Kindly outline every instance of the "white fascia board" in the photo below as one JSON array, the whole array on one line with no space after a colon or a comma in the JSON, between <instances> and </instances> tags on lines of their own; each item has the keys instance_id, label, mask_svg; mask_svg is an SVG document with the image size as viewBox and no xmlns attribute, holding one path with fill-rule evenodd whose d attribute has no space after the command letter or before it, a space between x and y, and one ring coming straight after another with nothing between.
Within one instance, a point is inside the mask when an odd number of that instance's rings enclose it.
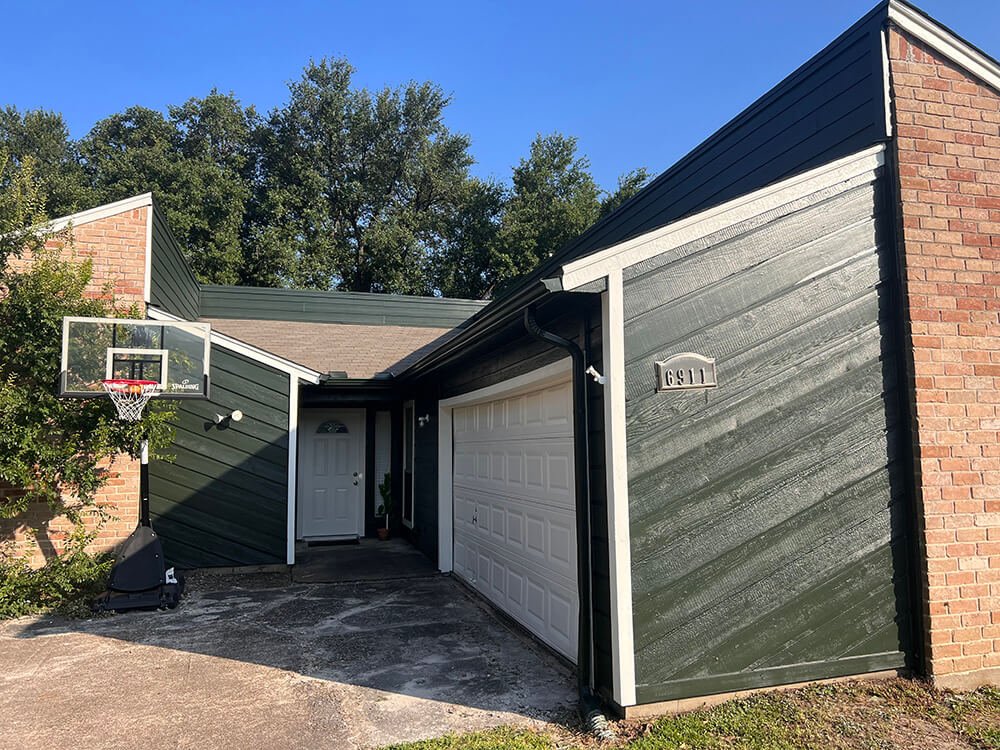
<instances>
[{"instance_id":1,"label":"white fascia board","mask_svg":"<svg viewBox=\"0 0 1000 750\"><path fill-rule=\"evenodd\" d=\"M1000 64L935 22L914 9L901 3L890 1L888 9L889 20L900 28L946 57L996 90L1000 91Z\"/></svg>"},{"instance_id":2,"label":"white fascia board","mask_svg":"<svg viewBox=\"0 0 1000 750\"><path fill-rule=\"evenodd\" d=\"M211 343L283 372L296 376L300 379L312 384L318 384L322 373L278 356L264 350L221 333L213 329L210 335ZM147 307L147 315L149 319L156 320L183 322L185 319L154 307Z\"/></svg>"},{"instance_id":3,"label":"white fascia board","mask_svg":"<svg viewBox=\"0 0 1000 750\"><path fill-rule=\"evenodd\" d=\"M151 275L153 244L153 216L155 209L151 199L146 212L146 244L144 260L144 302L148 305L151 300Z\"/></svg>"},{"instance_id":4,"label":"white fascia board","mask_svg":"<svg viewBox=\"0 0 1000 750\"><path fill-rule=\"evenodd\" d=\"M150 192L112 203L100 206L46 222L43 226L48 230L54 232L63 229L69 225L78 226L136 209L152 205L152 193ZM147 236L151 230L147 229Z\"/></svg>"},{"instance_id":5,"label":"white fascia board","mask_svg":"<svg viewBox=\"0 0 1000 750\"><path fill-rule=\"evenodd\" d=\"M570 291L595 280L607 277L615 270L623 269L677 247L725 229L802 197L871 174L884 163L885 144L875 146L744 195L725 203L571 262L562 267L561 289Z\"/></svg>"}]
</instances>

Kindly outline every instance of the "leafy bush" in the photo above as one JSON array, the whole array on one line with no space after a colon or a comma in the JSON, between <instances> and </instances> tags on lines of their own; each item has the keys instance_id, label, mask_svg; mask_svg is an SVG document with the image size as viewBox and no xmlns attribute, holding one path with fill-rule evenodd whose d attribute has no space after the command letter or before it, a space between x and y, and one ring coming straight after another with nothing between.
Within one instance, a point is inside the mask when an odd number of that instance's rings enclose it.
<instances>
[{"instance_id":1,"label":"leafy bush","mask_svg":"<svg viewBox=\"0 0 1000 750\"><path fill-rule=\"evenodd\" d=\"M0 554L0 620L53 611L72 616L84 616L90 613L90 603L105 587L113 560L111 554L91 555L85 549L90 537L78 531L70 539L63 554L50 559L44 567L32 570L23 559Z\"/></svg>"}]
</instances>

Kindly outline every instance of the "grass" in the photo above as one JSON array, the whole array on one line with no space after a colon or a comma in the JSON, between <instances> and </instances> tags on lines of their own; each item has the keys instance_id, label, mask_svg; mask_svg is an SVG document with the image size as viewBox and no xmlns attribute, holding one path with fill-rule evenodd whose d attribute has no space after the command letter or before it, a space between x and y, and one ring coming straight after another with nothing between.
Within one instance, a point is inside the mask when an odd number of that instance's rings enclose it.
<instances>
[{"instance_id":1,"label":"grass","mask_svg":"<svg viewBox=\"0 0 1000 750\"><path fill-rule=\"evenodd\" d=\"M851 682L761 694L729 702L713 708L644 723L622 722L617 727L621 741L613 746L629 750L900 750L912 748L933 748L937 750L1000 750L1000 687L987 687L965 694L937 690L922 682L898 679L889 681ZM547 732L504 728L392 746L392 750L563 750L596 748L596 741L560 729Z\"/></svg>"}]
</instances>

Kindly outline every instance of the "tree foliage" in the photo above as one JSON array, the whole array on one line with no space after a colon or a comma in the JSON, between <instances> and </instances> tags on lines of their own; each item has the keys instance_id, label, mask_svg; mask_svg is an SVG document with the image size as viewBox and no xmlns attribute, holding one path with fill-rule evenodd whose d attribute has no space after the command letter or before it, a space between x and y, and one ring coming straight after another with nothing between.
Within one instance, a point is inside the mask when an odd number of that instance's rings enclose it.
<instances>
[{"instance_id":1,"label":"tree foliage","mask_svg":"<svg viewBox=\"0 0 1000 750\"><path fill-rule=\"evenodd\" d=\"M50 197L44 207L53 216L151 191L202 282L488 298L553 254L595 222L621 206L649 180L644 168L624 174L609 194L599 188L574 138L557 133L535 137L527 156L513 169L509 185L471 176L470 138L448 128L444 120L451 99L435 84L427 82L370 90L356 85L354 68L343 58L310 62L289 88L288 101L263 118L232 95L214 91L161 112L136 105L102 120L78 143L71 141L61 116L45 111L0 110L0 149L5 146L15 167L29 154L35 158L37 177Z\"/></svg>"},{"instance_id":2,"label":"tree foliage","mask_svg":"<svg viewBox=\"0 0 1000 750\"><path fill-rule=\"evenodd\" d=\"M448 241L449 217L463 192L471 162L468 138L448 131L442 117L449 100L438 86L414 83L372 92L352 86L353 67L343 59L323 60L308 64L300 80L291 84L289 104L272 114L261 151L264 181L261 194L260 237L266 255L294 261L290 269L275 269L275 276L285 272L295 286L423 295L432 291L427 265L428 252ZM281 227L280 232L266 233L268 227Z\"/></svg>"},{"instance_id":3,"label":"tree foliage","mask_svg":"<svg viewBox=\"0 0 1000 750\"><path fill-rule=\"evenodd\" d=\"M253 140L259 121L253 108L244 109L234 97L213 90L208 96L168 108L168 117L154 110L136 106L98 122L78 146L89 182L100 202L110 202L152 190L175 235L188 252L189 260L197 276L204 282L230 284L242 281L244 222L251 197L256 158Z\"/></svg>"},{"instance_id":4,"label":"tree foliage","mask_svg":"<svg viewBox=\"0 0 1000 750\"><path fill-rule=\"evenodd\" d=\"M10 182L27 160L31 160L33 177L39 184L39 195L44 197L44 210L51 216L63 216L88 207L95 202L96 197L88 184L81 162L77 146L70 138L68 129L61 115L43 110L33 110L21 113L16 107L8 106L0 110L0 151L5 152L10 166L0 181L0 194L8 189Z\"/></svg>"},{"instance_id":5,"label":"tree foliage","mask_svg":"<svg viewBox=\"0 0 1000 750\"><path fill-rule=\"evenodd\" d=\"M0 228L14 227L22 244L4 243L0 279L0 481L26 490L28 494L0 501L0 517L16 517L33 501L46 501L55 515L65 515L78 522L84 509L94 509L94 495L108 478L98 464L121 452L136 455L142 433L148 434L153 450L169 445L172 437L167 421L171 414L169 408L153 408L140 423L120 423L106 399L58 399L62 324L63 316L113 316L121 312L108 300L86 294L92 277L89 261L75 262L62 257L72 247L70 234L54 235L38 229L34 224L41 217L36 207L43 204L38 184L32 180L33 164L29 158L13 175L9 164L2 172L19 191L0 202ZM78 502L67 502L67 495L75 495Z\"/></svg>"},{"instance_id":6,"label":"tree foliage","mask_svg":"<svg viewBox=\"0 0 1000 750\"><path fill-rule=\"evenodd\" d=\"M531 144L529 156L513 170L513 189L504 211L500 233L500 248L494 259L498 281L507 282L532 270L592 224L600 211L600 191L589 171L589 162L585 157L577 156L577 139L557 134L538 137Z\"/></svg>"}]
</instances>

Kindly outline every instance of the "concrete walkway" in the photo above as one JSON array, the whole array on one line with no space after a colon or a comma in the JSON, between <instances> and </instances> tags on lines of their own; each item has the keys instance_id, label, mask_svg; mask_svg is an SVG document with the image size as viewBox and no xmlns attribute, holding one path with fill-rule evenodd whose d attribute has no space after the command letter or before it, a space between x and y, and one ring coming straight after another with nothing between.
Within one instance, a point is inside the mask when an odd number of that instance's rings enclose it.
<instances>
[{"instance_id":1,"label":"concrete walkway","mask_svg":"<svg viewBox=\"0 0 1000 750\"><path fill-rule=\"evenodd\" d=\"M373 538L363 538L357 543L309 546L300 542L296 549L296 563L292 570L292 577L295 582L310 583L337 583L427 577L439 574L435 565L415 547L402 539L391 539L383 542Z\"/></svg>"},{"instance_id":2,"label":"concrete walkway","mask_svg":"<svg viewBox=\"0 0 1000 750\"><path fill-rule=\"evenodd\" d=\"M267 580L212 579L215 590L194 590L176 611L126 614L83 621L23 619L0 624L0 748L27 750L58 747L95 748L240 748L363 748L504 724L537 724L566 721L573 715L574 692L571 671L540 647L509 628L451 578L441 577L337 585L321 584L266 587Z\"/></svg>"}]
</instances>

